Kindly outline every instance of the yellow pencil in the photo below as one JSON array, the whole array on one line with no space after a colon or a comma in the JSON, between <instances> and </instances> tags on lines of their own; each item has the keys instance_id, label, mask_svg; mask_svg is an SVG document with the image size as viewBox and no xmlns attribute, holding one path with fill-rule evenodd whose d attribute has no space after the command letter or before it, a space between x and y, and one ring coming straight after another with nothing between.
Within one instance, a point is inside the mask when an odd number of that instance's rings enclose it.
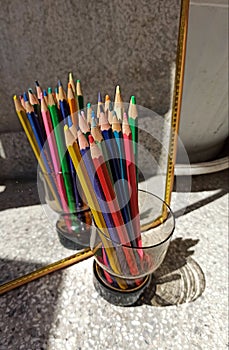
<instances>
[{"instance_id":1,"label":"yellow pencil","mask_svg":"<svg viewBox=\"0 0 229 350\"><path fill-rule=\"evenodd\" d=\"M40 158L40 153L39 148L36 141L30 125L25 111L16 95L15 94L13 98L14 102L16 111L19 119L27 137L33 151L43 174L51 192L56 203L57 207L58 210L62 210L59 204L59 201L56 195L56 193L53 187L49 178L44 164L41 157Z\"/></svg>"},{"instance_id":2,"label":"yellow pencil","mask_svg":"<svg viewBox=\"0 0 229 350\"><path fill-rule=\"evenodd\" d=\"M65 124L64 129L66 144L68 150L80 181L88 203L97 226L108 238L109 234L101 211L97 200L94 193L93 187L91 183L89 178L80 153L79 147L77 143L69 129ZM112 269L113 269L114 273L119 274L121 270L114 248L108 245L107 241L101 234L100 236L107 253L108 258ZM126 289L127 287L126 282L117 278L116 280L122 289Z\"/></svg>"},{"instance_id":3,"label":"yellow pencil","mask_svg":"<svg viewBox=\"0 0 229 350\"><path fill-rule=\"evenodd\" d=\"M118 85L117 84L116 89L114 105L114 111L116 112L117 116L118 119L121 120L123 119L123 115L124 111L123 101L121 95L120 86Z\"/></svg>"}]
</instances>

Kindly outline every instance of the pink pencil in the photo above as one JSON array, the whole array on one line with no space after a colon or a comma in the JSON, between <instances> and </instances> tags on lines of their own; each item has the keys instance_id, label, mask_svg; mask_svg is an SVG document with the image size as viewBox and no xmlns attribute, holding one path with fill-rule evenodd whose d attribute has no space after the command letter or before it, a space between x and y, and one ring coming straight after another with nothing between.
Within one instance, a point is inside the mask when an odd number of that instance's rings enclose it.
<instances>
[{"instance_id":1,"label":"pink pencil","mask_svg":"<svg viewBox=\"0 0 229 350\"><path fill-rule=\"evenodd\" d=\"M60 163L57 148L53 131L52 126L50 114L46 103L43 94L40 95L41 103L41 112L46 134L52 160L55 174L57 182L58 190L60 198L64 212L68 213L69 211L67 203L67 199L66 194L63 178L61 173L60 172L61 166L60 168Z\"/></svg>"}]
</instances>

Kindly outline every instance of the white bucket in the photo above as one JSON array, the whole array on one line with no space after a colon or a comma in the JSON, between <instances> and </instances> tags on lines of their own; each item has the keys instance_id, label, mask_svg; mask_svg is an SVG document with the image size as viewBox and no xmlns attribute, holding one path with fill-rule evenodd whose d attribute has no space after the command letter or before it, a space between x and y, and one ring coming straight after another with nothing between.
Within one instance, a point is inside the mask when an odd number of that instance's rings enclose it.
<instances>
[{"instance_id":1,"label":"white bucket","mask_svg":"<svg viewBox=\"0 0 229 350\"><path fill-rule=\"evenodd\" d=\"M228 0L207 0L196 1L191 1L190 8L186 58L184 82L183 98L179 133L189 156L191 162L201 162L216 158L219 153L228 136ZM177 160L179 164L179 149Z\"/></svg>"}]
</instances>

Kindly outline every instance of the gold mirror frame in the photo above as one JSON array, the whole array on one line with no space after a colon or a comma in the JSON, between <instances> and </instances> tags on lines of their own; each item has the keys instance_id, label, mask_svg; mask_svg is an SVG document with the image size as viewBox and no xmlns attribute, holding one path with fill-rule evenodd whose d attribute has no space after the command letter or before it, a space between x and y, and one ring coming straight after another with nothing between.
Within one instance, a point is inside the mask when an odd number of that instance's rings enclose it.
<instances>
[{"instance_id":1,"label":"gold mirror frame","mask_svg":"<svg viewBox=\"0 0 229 350\"><path fill-rule=\"evenodd\" d=\"M166 179L165 198L165 203L170 204L174 180L174 168L176 160L177 138L179 127L180 115L182 98L184 74L186 47L188 27L189 9L190 0L181 0L180 17L177 46L176 67L174 85L171 118L171 122L170 141ZM0 286L0 295L48 274L67 267L92 257L95 253L89 248L82 250L75 254L48 265L25 275L10 281ZM164 214L163 212L162 215L158 220L163 220Z\"/></svg>"}]
</instances>

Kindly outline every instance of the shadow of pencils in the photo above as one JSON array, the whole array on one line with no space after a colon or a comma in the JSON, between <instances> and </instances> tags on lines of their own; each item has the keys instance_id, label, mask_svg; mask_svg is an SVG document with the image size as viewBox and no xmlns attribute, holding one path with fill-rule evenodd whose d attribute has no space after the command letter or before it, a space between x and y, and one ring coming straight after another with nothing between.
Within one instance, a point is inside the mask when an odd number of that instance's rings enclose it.
<instances>
[{"instance_id":1,"label":"shadow of pencils","mask_svg":"<svg viewBox=\"0 0 229 350\"><path fill-rule=\"evenodd\" d=\"M196 245L199 240L176 238L175 240L171 241L170 246L164 261L160 267L155 271L151 282L147 289L144 293L142 297L134 306L139 306L145 304L153 306L168 306L181 304L194 301L201 296L205 288L205 279L204 274L201 268L191 256L195 252L189 249Z\"/></svg>"}]
</instances>

